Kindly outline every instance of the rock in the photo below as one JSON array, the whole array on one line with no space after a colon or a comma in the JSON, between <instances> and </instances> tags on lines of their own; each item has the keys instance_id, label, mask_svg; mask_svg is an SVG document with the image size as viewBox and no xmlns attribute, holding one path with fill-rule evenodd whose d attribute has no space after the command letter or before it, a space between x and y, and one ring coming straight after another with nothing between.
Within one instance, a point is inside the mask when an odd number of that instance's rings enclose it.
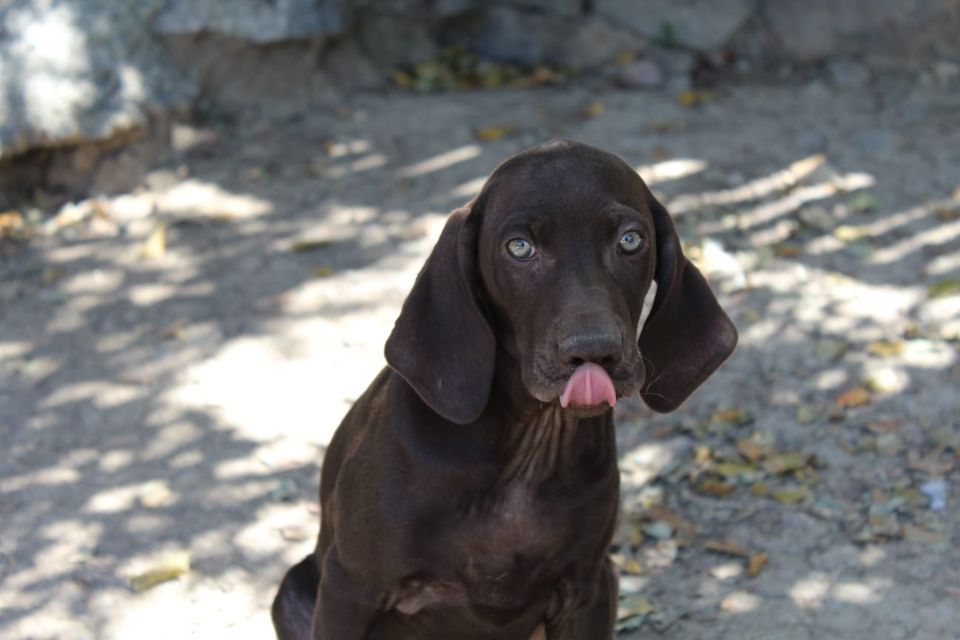
<instances>
[{"instance_id":1,"label":"rock","mask_svg":"<svg viewBox=\"0 0 960 640\"><path fill-rule=\"evenodd\" d=\"M436 55L436 47L428 28L428 22L424 19L412 19L408 16L395 14L388 12L371 10L363 13L357 20L357 37L360 48L374 64L382 68L397 67L409 67L432 58Z\"/></svg>"},{"instance_id":2,"label":"rock","mask_svg":"<svg viewBox=\"0 0 960 640\"><path fill-rule=\"evenodd\" d=\"M247 40L257 43L269 43L314 36L339 33L342 26L340 3L336 0L277 0L270 2L259 0L170 0L153 21L153 28L158 33L168 35L198 34L204 32L214 32Z\"/></svg>"},{"instance_id":3,"label":"rock","mask_svg":"<svg viewBox=\"0 0 960 640\"><path fill-rule=\"evenodd\" d=\"M778 0L760 4L765 19L771 28L773 41L777 43L781 56L798 61L812 61L836 55L862 52L870 49L881 51L887 48L901 50L906 42L915 51L934 40L946 41L951 28L956 28L958 18L953 3L934 0L918 0L912 3L899 0L850 0L838 3L832 0Z\"/></svg>"},{"instance_id":4,"label":"rock","mask_svg":"<svg viewBox=\"0 0 960 640\"><path fill-rule=\"evenodd\" d=\"M643 59L624 65L615 74L615 81L620 85L627 88L639 88L648 89L660 87L663 84L664 76L659 66L653 60L647 59Z\"/></svg>"},{"instance_id":5,"label":"rock","mask_svg":"<svg viewBox=\"0 0 960 640\"><path fill-rule=\"evenodd\" d=\"M36 0L14 0L0 4L0 159L36 147L61 146L111 138L118 133L144 126L150 116L185 107L195 94L195 88L167 57L159 43L149 31L148 16L161 5L157 0L123 3L110 0L81 0L53 3Z\"/></svg>"},{"instance_id":6,"label":"rock","mask_svg":"<svg viewBox=\"0 0 960 640\"><path fill-rule=\"evenodd\" d=\"M829 62L827 66L827 74L833 84L839 87L861 88L869 84L871 78L871 74L868 68L861 63L854 60L846 59L837 59Z\"/></svg>"},{"instance_id":7,"label":"rock","mask_svg":"<svg viewBox=\"0 0 960 640\"><path fill-rule=\"evenodd\" d=\"M594 4L594 9L597 14L626 27L650 39L663 38L668 31L680 46L705 51L722 47L747 20L753 10L753 3L748 0L647 0L642 3L642 10L638 7L638 3L632 0L597 0Z\"/></svg>"},{"instance_id":8,"label":"rock","mask_svg":"<svg viewBox=\"0 0 960 640\"><path fill-rule=\"evenodd\" d=\"M497 6L481 13L471 14L469 19L454 19L444 26L443 36L446 43L461 45L480 57L494 61L533 66L542 64L577 69L584 69L596 66L623 52L642 48L644 43L633 34L596 17L576 18L561 15L535 12L504 6Z\"/></svg>"}]
</instances>

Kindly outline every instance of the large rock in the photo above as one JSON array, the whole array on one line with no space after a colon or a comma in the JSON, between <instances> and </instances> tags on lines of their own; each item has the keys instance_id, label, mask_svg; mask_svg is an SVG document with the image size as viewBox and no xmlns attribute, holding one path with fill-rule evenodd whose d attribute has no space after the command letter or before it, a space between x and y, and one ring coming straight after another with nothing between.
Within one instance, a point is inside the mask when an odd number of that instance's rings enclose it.
<instances>
[{"instance_id":1,"label":"large rock","mask_svg":"<svg viewBox=\"0 0 960 640\"><path fill-rule=\"evenodd\" d=\"M648 38L672 38L683 47L704 51L712 50L725 45L751 15L754 5L753 0L645 0L641 3L634 0L595 0L595 12L637 32Z\"/></svg>"},{"instance_id":2,"label":"large rock","mask_svg":"<svg viewBox=\"0 0 960 640\"><path fill-rule=\"evenodd\" d=\"M482 12L472 13L447 21L440 32L448 44L462 44L476 54L487 59L531 66L541 64L581 69L590 68L606 61L620 53L645 48L645 42L642 38L597 16L576 17L497 5Z\"/></svg>"},{"instance_id":3,"label":"large rock","mask_svg":"<svg viewBox=\"0 0 960 640\"><path fill-rule=\"evenodd\" d=\"M960 0L847 0L840 2L833 0L774 0L760 5L773 32L776 57L801 61L813 61L837 55L873 52L895 51L899 54L928 48L945 50L954 53L960 51L956 34L960 24Z\"/></svg>"},{"instance_id":4,"label":"large rock","mask_svg":"<svg viewBox=\"0 0 960 640\"><path fill-rule=\"evenodd\" d=\"M169 0L153 22L156 32L167 35L182 35L212 32L260 43L268 43L337 33L342 29L340 0Z\"/></svg>"},{"instance_id":5,"label":"large rock","mask_svg":"<svg viewBox=\"0 0 960 640\"><path fill-rule=\"evenodd\" d=\"M151 114L187 105L194 92L193 86L167 59L155 38L149 33L147 18L159 5L159 1L119 2L112 0L7 0L0 3L0 159L37 147L58 146L103 139L144 124Z\"/></svg>"}]
</instances>

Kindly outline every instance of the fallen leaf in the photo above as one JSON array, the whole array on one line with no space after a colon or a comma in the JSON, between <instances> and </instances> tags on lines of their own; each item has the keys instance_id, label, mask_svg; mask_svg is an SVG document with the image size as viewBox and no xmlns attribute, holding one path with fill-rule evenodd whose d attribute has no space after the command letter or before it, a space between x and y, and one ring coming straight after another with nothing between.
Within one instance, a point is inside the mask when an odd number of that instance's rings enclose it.
<instances>
[{"instance_id":1,"label":"fallen leaf","mask_svg":"<svg viewBox=\"0 0 960 640\"><path fill-rule=\"evenodd\" d=\"M851 345L847 342L842 340L828 339L822 339L817 342L816 349L817 356L822 359L830 361L834 361L840 359L849 349Z\"/></svg>"},{"instance_id":2,"label":"fallen leaf","mask_svg":"<svg viewBox=\"0 0 960 640\"><path fill-rule=\"evenodd\" d=\"M329 240L305 240L296 242L290 249L295 253L304 253L326 248L332 245L334 243Z\"/></svg>"},{"instance_id":3,"label":"fallen leaf","mask_svg":"<svg viewBox=\"0 0 960 640\"><path fill-rule=\"evenodd\" d=\"M677 99L680 106L690 108L697 106L708 100L704 92L692 90L685 90L680 93Z\"/></svg>"},{"instance_id":4,"label":"fallen leaf","mask_svg":"<svg viewBox=\"0 0 960 640\"><path fill-rule=\"evenodd\" d=\"M960 279L949 278L932 285L928 289L928 297L935 299L938 298L960 295Z\"/></svg>"},{"instance_id":5,"label":"fallen leaf","mask_svg":"<svg viewBox=\"0 0 960 640\"><path fill-rule=\"evenodd\" d=\"M756 463L768 455L768 449L752 438L748 438L738 441L736 447L739 454L745 459L752 463Z\"/></svg>"},{"instance_id":6,"label":"fallen leaf","mask_svg":"<svg viewBox=\"0 0 960 640\"><path fill-rule=\"evenodd\" d=\"M750 555L747 565L747 573L749 577L754 578L758 576L767 564L769 559L769 554L766 552L761 552Z\"/></svg>"},{"instance_id":7,"label":"fallen leaf","mask_svg":"<svg viewBox=\"0 0 960 640\"><path fill-rule=\"evenodd\" d=\"M327 265L321 265L313 268L312 271L313 276L319 278L324 278L329 277L335 274L335 270L331 266Z\"/></svg>"},{"instance_id":8,"label":"fallen leaf","mask_svg":"<svg viewBox=\"0 0 960 640\"><path fill-rule=\"evenodd\" d=\"M870 391L861 387L856 387L843 393L835 400L840 407L851 408L862 406L871 402L872 398Z\"/></svg>"},{"instance_id":9,"label":"fallen leaf","mask_svg":"<svg viewBox=\"0 0 960 640\"><path fill-rule=\"evenodd\" d=\"M709 539L704 542L704 548L709 551L731 556L747 558L751 555L750 551L741 545L728 539Z\"/></svg>"},{"instance_id":10,"label":"fallen leaf","mask_svg":"<svg viewBox=\"0 0 960 640\"><path fill-rule=\"evenodd\" d=\"M149 589L157 585L177 578L190 571L190 557L188 553L182 552L168 557L146 571L130 578L129 583L132 590L138 593Z\"/></svg>"},{"instance_id":11,"label":"fallen leaf","mask_svg":"<svg viewBox=\"0 0 960 640\"><path fill-rule=\"evenodd\" d=\"M897 356L903 353L905 348L905 342L901 340L894 341L879 340L870 343L867 347L867 351L871 354L880 357L888 358Z\"/></svg>"},{"instance_id":12,"label":"fallen leaf","mask_svg":"<svg viewBox=\"0 0 960 640\"><path fill-rule=\"evenodd\" d=\"M734 490L734 486L726 482L713 479L705 478L694 484L694 489L701 493L712 497L721 498L727 496Z\"/></svg>"},{"instance_id":13,"label":"fallen leaf","mask_svg":"<svg viewBox=\"0 0 960 640\"><path fill-rule=\"evenodd\" d=\"M804 424L809 424L819 419L823 412L821 408L818 406L810 404L801 404L797 406L796 413L796 418L799 423Z\"/></svg>"},{"instance_id":14,"label":"fallen leaf","mask_svg":"<svg viewBox=\"0 0 960 640\"><path fill-rule=\"evenodd\" d=\"M620 599L617 612L617 621L625 620L639 616L645 616L652 612L655 607L648 600L641 596L637 595L629 595Z\"/></svg>"},{"instance_id":15,"label":"fallen leaf","mask_svg":"<svg viewBox=\"0 0 960 640\"><path fill-rule=\"evenodd\" d=\"M714 422L725 423L737 425L743 425L748 424L753 421L753 417L748 411L741 409L736 408L732 409L715 411L710 419Z\"/></svg>"},{"instance_id":16,"label":"fallen leaf","mask_svg":"<svg viewBox=\"0 0 960 640\"><path fill-rule=\"evenodd\" d=\"M960 210L954 209L941 208L936 211L937 218L941 221L952 221L960 217Z\"/></svg>"},{"instance_id":17,"label":"fallen leaf","mask_svg":"<svg viewBox=\"0 0 960 640\"><path fill-rule=\"evenodd\" d=\"M605 106L603 102L599 101L593 101L582 108L580 112L581 115L586 118L593 118L597 117L605 112Z\"/></svg>"},{"instance_id":18,"label":"fallen leaf","mask_svg":"<svg viewBox=\"0 0 960 640\"><path fill-rule=\"evenodd\" d=\"M9 237L20 231L24 226L24 219L22 214L18 211L11 210L0 213L0 238Z\"/></svg>"},{"instance_id":19,"label":"fallen leaf","mask_svg":"<svg viewBox=\"0 0 960 640\"><path fill-rule=\"evenodd\" d=\"M785 487L787 488L775 489L770 492L770 497L779 502L785 504L793 504L805 501L812 497L810 491L804 487Z\"/></svg>"},{"instance_id":20,"label":"fallen leaf","mask_svg":"<svg viewBox=\"0 0 960 640\"><path fill-rule=\"evenodd\" d=\"M795 452L776 454L768 458L763 465L767 473L776 475L780 475L806 468L811 462L813 457L808 454Z\"/></svg>"},{"instance_id":21,"label":"fallen leaf","mask_svg":"<svg viewBox=\"0 0 960 640\"><path fill-rule=\"evenodd\" d=\"M644 512L644 516L652 520L657 520L665 522L677 532L679 536L691 540L697 538L697 529L695 525L669 509L658 505L648 507Z\"/></svg>"},{"instance_id":22,"label":"fallen leaf","mask_svg":"<svg viewBox=\"0 0 960 640\"><path fill-rule=\"evenodd\" d=\"M511 126L491 126L477 130L475 133L476 138L482 141L494 141L502 139L516 133L516 128Z\"/></svg>"},{"instance_id":23,"label":"fallen leaf","mask_svg":"<svg viewBox=\"0 0 960 640\"><path fill-rule=\"evenodd\" d=\"M800 246L788 244L779 244L774 247L774 253L777 257L786 258L792 258L802 254L802 249Z\"/></svg>"},{"instance_id":24,"label":"fallen leaf","mask_svg":"<svg viewBox=\"0 0 960 640\"><path fill-rule=\"evenodd\" d=\"M871 192L864 191L856 194L848 201L848 206L851 211L855 213L867 213L877 210L880 206L878 198Z\"/></svg>"},{"instance_id":25,"label":"fallen leaf","mask_svg":"<svg viewBox=\"0 0 960 640\"><path fill-rule=\"evenodd\" d=\"M713 465L709 470L722 476L728 479L737 478L750 475L756 473L757 469L752 465L730 462L724 462Z\"/></svg>"},{"instance_id":26,"label":"fallen leaf","mask_svg":"<svg viewBox=\"0 0 960 640\"><path fill-rule=\"evenodd\" d=\"M156 259L164 256L167 248L167 223L161 222L153 230L141 246L139 254L141 258L150 259Z\"/></svg>"}]
</instances>

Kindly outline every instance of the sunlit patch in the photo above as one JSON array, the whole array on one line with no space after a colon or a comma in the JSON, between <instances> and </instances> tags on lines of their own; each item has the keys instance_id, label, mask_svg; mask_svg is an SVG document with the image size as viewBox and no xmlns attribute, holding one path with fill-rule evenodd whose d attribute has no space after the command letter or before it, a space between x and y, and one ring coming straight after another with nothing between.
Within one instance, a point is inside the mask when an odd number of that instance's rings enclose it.
<instances>
[{"instance_id":1,"label":"sunlit patch","mask_svg":"<svg viewBox=\"0 0 960 640\"><path fill-rule=\"evenodd\" d=\"M649 185L684 178L704 171L709 165L703 160L684 158L675 158L666 161L635 167L642 179Z\"/></svg>"},{"instance_id":2,"label":"sunlit patch","mask_svg":"<svg viewBox=\"0 0 960 640\"><path fill-rule=\"evenodd\" d=\"M813 378L812 382L814 387L819 390L831 390L836 389L848 382L849 378L848 372L844 369L839 367L827 369L818 372Z\"/></svg>"},{"instance_id":3,"label":"sunlit patch","mask_svg":"<svg viewBox=\"0 0 960 640\"><path fill-rule=\"evenodd\" d=\"M324 177L333 178L341 178L350 174L361 173L383 167L387 165L389 159L383 154L376 153L361 157L346 164L334 166L326 169L322 172Z\"/></svg>"},{"instance_id":4,"label":"sunlit patch","mask_svg":"<svg viewBox=\"0 0 960 640\"><path fill-rule=\"evenodd\" d=\"M450 190L448 195L452 198L461 198L465 199L470 198L478 194L486 182L487 178L485 177L478 177L460 184Z\"/></svg>"},{"instance_id":5,"label":"sunlit patch","mask_svg":"<svg viewBox=\"0 0 960 640\"><path fill-rule=\"evenodd\" d=\"M334 158L340 158L352 155L356 155L366 153L372 148L371 144L368 140L362 139L348 140L350 141L332 143L326 147L326 152L329 157Z\"/></svg>"},{"instance_id":6,"label":"sunlit patch","mask_svg":"<svg viewBox=\"0 0 960 640\"><path fill-rule=\"evenodd\" d=\"M15 342L0 342L0 360L4 360L10 358L14 358L21 357L29 353L32 348L30 343L23 341L17 341Z\"/></svg>"},{"instance_id":7,"label":"sunlit patch","mask_svg":"<svg viewBox=\"0 0 960 640\"><path fill-rule=\"evenodd\" d=\"M775 192L790 189L825 164L827 158L820 153L794 162L785 169L751 181L731 189L680 196L670 202L668 208L672 213L677 214L710 206L734 204L754 200L759 200Z\"/></svg>"},{"instance_id":8,"label":"sunlit patch","mask_svg":"<svg viewBox=\"0 0 960 640\"><path fill-rule=\"evenodd\" d=\"M883 593L890 584L889 581L880 581L880 584L870 585L859 582L847 582L834 585L831 591L832 597L840 601L858 604L867 604L879 602L883 598Z\"/></svg>"},{"instance_id":9,"label":"sunlit patch","mask_svg":"<svg viewBox=\"0 0 960 640\"><path fill-rule=\"evenodd\" d=\"M803 608L810 608L819 607L827 596L830 589L830 581L828 575L817 572L809 575L809 576L798 581L789 591L789 596L798 607Z\"/></svg>"},{"instance_id":10,"label":"sunlit patch","mask_svg":"<svg viewBox=\"0 0 960 640\"><path fill-rule=\"evenodd\" d=\"M173 298L181 293L178 287L167 283L147 283L130 286L127 291L128 297L133 304L137 306L151 306Z\"/></svg>"},{"instance_id":11,"label":"sunlit patch","mask_svg":"<svg viewBox=\"0 0 960 640\"><path fill-rule=\"evenodd\" d=\"M158 196L156 202L157 207L162 211L217 217L248 218L270 213L274 206L267 200L250 195L232 193L215 184L197 179L186 179L179 182Z\"/></svg>"},{"instance_id":12,"label":"sunlit patch","mask_svg":"<svg viewBox=\"0 0 960 640\"><path fill-rule=\"evenodd\" d=\"M439 171L444 169L470 160L479 157L482 152L481 146L471 144L446 152L407 166L397 172L398 177L409 178L416 177Z\"/></svg>"},{"instance_id":13,"label":"sunlit patch","mask_svg":"<svg viewBox=\"0 0 960 640\"><path fill-rule=\"evenodd\" d=\"M741 614L753 611L759 608L761 604L761 599L756 595L743 591L736 591L723 598L720 604L720 608L726 612L736 614Z\"/></svg>"}]
</instances>

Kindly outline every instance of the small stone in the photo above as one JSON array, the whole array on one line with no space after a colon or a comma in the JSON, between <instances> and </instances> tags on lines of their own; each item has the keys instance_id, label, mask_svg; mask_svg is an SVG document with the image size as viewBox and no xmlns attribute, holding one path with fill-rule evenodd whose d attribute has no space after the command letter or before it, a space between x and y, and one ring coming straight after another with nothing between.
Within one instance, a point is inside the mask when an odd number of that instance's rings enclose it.
<instances>
[{"instance_id":1,"label":"small stone","mask_svg":"<svg viewBox=\"0 0 960 640\"><path fill-rule=\"evenodd\" d=\"M871 75L869 69L857 61L845 59L831 61L828 65L827 70L828 76L833 84L840 87L862 88L870 82Z\"/></svg>"},{"instance_id":2,"label":"small stone","mask_svg":"<svg viewBox=\"0 0 960 640\"><path fill-rule=\"evenodd\" d=\"M933 76L940 87L947 88L960 81L960 64L948 61L938 61L933 66Z\"/></svg>"},{"instance_id":3,"label":"small stone","mask_svg":"<svg viewBox=\"0 0 960 640\"><path fill-rule=\"evenodd\" d=\"M847 351L850 347L849 343L845 341L832 339L822 339L817 342L816 351L818 357L824 360L831 361L835 361L841 358Z\"/></svg>"},{"instance_id":4,"label":"small stone","mask_svg":"<svg viewBox=\"0 0 960 640\"><path fill-rule=\"evenodd\" d=\"M658 520L647 525L643 528L644 533L648 536L657 540L663 540L671 538L674 532L672 527L666 522Z\"/></svg>"},{"instance_id":5,"label":"small stone","mask_svg":"<svg viewBox=\"0 0 960 640\"><path fill-rule=\"evenodd\" d=\"M864 381L867 387L872 391L879 393L894 393L899 392L905 389L908 383L908 378L904 372L888 367L879 367L873 369L868 372Z\"/></svg>"},{"instance_id":6,"label":"small stone","mask_svg":"<svg viewBox=\"0 0 960 640\"><path fill-rule=\"evenodd\" d=\"M878 452L885 455L895 455L901 452L904 446L901 437L895 433L884 433L877 436L876 441L876 447Z\"/></svg>"},{"instance_id":7,"label":"small stone","mask_svg":"<svg viewBox=\"0 0 960 640\"><path fill-rule=\"evenodd\" d=\"M617 83L626 88L654 89L662 86L664 82L664 75L658 64L654 60L642 59L625 65L619 69L615 77Z\"/></svg>"},{"instance_id":8,"label":"small stone","mask_svg":"<svg viewBox=\"0 0 960 640\"><path fill-rule=\"evenodd\" d=\"M835 217L823 207L814 206L801 209L798 213L799 220L806 226L821 231L829 231L836 227L837 221Z\"/></svg>"},{"instance_id":9,"label":"small stone","mask_svg":"<svg viewBox=\"0 0 960 640\"><path fill-rule=\"evenodd\" d=\"M930 502L929 508L933 511L941 511L946 508L948 493L948 484L943 480L940 479L928 481L921 486L920 491L929 498Z\"/></svg>"}]
</instances>

